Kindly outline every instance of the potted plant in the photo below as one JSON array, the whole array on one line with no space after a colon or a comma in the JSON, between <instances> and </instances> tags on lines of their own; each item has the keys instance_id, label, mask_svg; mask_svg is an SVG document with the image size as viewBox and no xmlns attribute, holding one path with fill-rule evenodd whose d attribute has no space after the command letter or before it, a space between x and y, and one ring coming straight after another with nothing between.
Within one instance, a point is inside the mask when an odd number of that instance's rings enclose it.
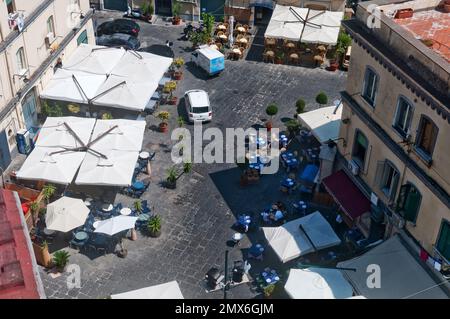
<instances>
[{"instance_id":1,"label":"potted plant","mask_svg":"<svg viewBox=\"0 0 450 319\"><path fill-rule=\"evenodd\" d=\"M142 4L141 9L141 10L144 21L151 22L152 16L154 12L154 8L151 2L152 1L146 1Z\"/></svg>"},{"instance_id":2,"label":"potted plant","mask_svg":"<svg viewBox=\"0 0 450 319\"><path fill-rule=\"evenodd\" d=\"M156 238L160 236L161 234L161 217L158 215L155 215L151 216L147 223L147 229L150 236Z\"/></svg>"},{"instance_id":3,"label":"potted plant","mask_svg":"<svg viewBox=\"0 0 450 319\"><path fill-rule=\"evenodd\" d=\"M286 123L286 127L288 131L292 137L297 136L295 135L299 134L301 127L300 123L296 120L295 119L291 119Z\"/></svg>"},{"instance_id":4,"label":"potted plant","mask_svg":"<svg viewBox=\"0 0 450 319\"><path fill-rule=\"evenodd\" d=\"M176 70L173 75L175 80L181 80L183 75L183 73L181 70L181 69L185 63L184 59L180 57L178 58L176 58L173 63L176 68Z\"/></svg>"},{"instance_id":5,"label":"potted plant","mask_svg":"<svg viewBox=\"0 0 450 319\"><path fill-rule=\"evenodd\" d=\"M50 184L47 184L43 187L42 192L43 197L46 201L48 205L50 199L51 199L54 194L56 190L56 188L54 185Z\"/></svg>"},{"instance_id":6,"label":"potted plant","mask_svg":"<svg viewBox=\"0 0 450 319\"><path fill-rule=\"evenodd\" d=\"M176 169L173 167L172 167L167 170L167 174L166 183L167 188L171 189L175 189L176 187L176 182L178 178L178 174Z\"/></svg>"},{"instance_id":7,"label":"potted plant","mask_svg":"<svg viewBox=\"0 0 450 319\"><path fill-rule=\"evenodd\" d=\"M177 87L177 85L175 81L169 81L165 83L163 90L164 93L169 94L169 95L167 99L168 104L172 105L176 105L178 100L179 99L175 96L173 94Z\"/></svg>"},{"instance_id":8,"label":"potted plant","mask_svg":"<svg viewBox=\"0 0 450 319\"><path fill-rule=\"evenodd\" d=\"M190 162L185 162L183 165L183 173L186 174L190 173L192 169L192 163Z\"/></svg>"},{"instance_id":9,"label":"potted plant","mask_svg":"<svg viewBox=\"0 0 450 319\"><path fill-rule=\"evenodd\" d=\"M172 9L173 17L172 21L173 25L179 25L181 22L180 11L181 13L181 5L179 2L179 1L174 0L172 3Z\"/></svg>"},{"instance_id":10,"label":"potted plant","mask_svg":"<svg viewBox=\"0 0 450 319\"><path fill-rule=\"evenodd\" d=\"M63 250L62 250L55 252L53 255L53 262L56 268L59 272L64 272L69 261L70 255L67 251Z\"/></svg>"},{"instance_id":11,"label":"potted plant","mask_svg":"<svg viewBox=\"0 0 450 319\"><path fill-rule=\"evenodd\" d=\"M320 104L324 105L328 103L328 99L327 95L323 92L319 92L319 93L316 97L316 102Z\"/></svg>"},{"instance_id":12,"label":"potted plant","mask_svg":"<svg viewBox=\"0 0 450 319\"><path fill-rule=\"evenodd\" d=\"M33 243L33 249L35 253L36 259L38 264L47 268L51 267L52 265L52 259L50 255L47 241L43 241L40 245L34 242Z\"/></svg>"},{"instance_id":13,"label":"potted plant","mask_svg":"<svg viewBox=\"0 0 450 319\"><path fill-rule=\"evenodd\" d=\"M284 52L280 51L278 51L275 56L275 59L274 60L275 64L282 64L284 60Z\"/></svg>"},{"instance_id":14,"label":"potted plant","mask_svg":"<svg viewBox=\"0 0 450 319\"><path fill-rule=\"evenodd\" d=\"M170 117L170 113L167 111L160 111L157 116L161 121L160 125L159 123L159 128L161 132L166 133L168 130L168 121Z\"/></svg>"},{"instance_id":15,"label":"potted plant","mask_svg":"<svg viewBox=\"0 0 450 319\"><path fill-rule=\"evenodd\" d=\"M273 284L272 284L265 286L263 289L264 295L266 298L270 298L272 296L275 289L275 285Z\"/></svg>"},{"instance_id":16,"label":"potted plant","mask_svg":"<svg viewBox=\"0 0 450 319\"><path fill-rule=\"evenodd\" d=\"M142 202L141 200L138 200L134 202L133 205L134 210L136 211L139 216L140 212L141 214L143 210Z\"/></svg>"},{"instance_id":17,"label":"potted plant","mask_svg":"<svg viewBox=\"0 0 450 319\"><path fill-rule=\"evenodd\" d=\"M300 98L296 102L296 113L294 115L295 118L297 118L298 114L302 114L304 111L306 104L304 100Z\"/></svg>"},{"instance_id":18,"label":"potted plant","mask_svg":"<svg viewBox=\"0 0 450 319\"><path fill-rule=\"evenodd\" d=\"M276 104L275 103L271 103L266 109L266 114L270 116L270 121L269 119L266 123L266 128L269 130L271 130L272 126L273 115L274 117L278 112L278 108Z\"/></svg>"},{"instance_id":19,"label":"potted plant","mask_svg":"<svg viewBox=\"0 0 450 319\"><path fill-rule=\"evenodd\" d=\"M102 120L109 120L113 119L113 117L111 113L107 112L106 112L102 114Z\"/></svg>"},{"instance_id":20,"label":"potted plant","mask_svg":"<svg viewBox=\"0 0 450 319\"><path fill-rule=\"evenodd\" d=\"M36 227L38 220L39 213L40 209L40 203L36 201L34 201L30 204L29 208L30 207L33 224L34 227Z\"/></svg>"},{"instance_id":21,"label":"potted plant","mask_svg":"<svg viewBox=\"0 0 450 319\"><path fill-rule=\"evenodd\" d=\"M330 60L328 70L332 72L336 71L339 67L339 58L338 49L336 49L333 54Z\"/></svg>"}]
</instances>

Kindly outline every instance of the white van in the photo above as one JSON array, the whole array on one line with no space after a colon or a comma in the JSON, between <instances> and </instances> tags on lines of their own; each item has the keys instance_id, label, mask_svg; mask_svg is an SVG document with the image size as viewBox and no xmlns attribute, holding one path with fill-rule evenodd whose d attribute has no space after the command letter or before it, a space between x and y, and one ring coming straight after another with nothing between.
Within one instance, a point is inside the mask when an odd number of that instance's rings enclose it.
<instances>
[{"instance_id":1,"label":"white van","mask_svg":"<svg viewBox=\"0 0 450 319\"><path fill-rule=\"evenodd\" d=\"M208 93L203 90L190 90L185 93L185 103L186 109L188 116L189 122L204 122L212 120L212 110L209 99Z\"/></svg>"}]
</instances>

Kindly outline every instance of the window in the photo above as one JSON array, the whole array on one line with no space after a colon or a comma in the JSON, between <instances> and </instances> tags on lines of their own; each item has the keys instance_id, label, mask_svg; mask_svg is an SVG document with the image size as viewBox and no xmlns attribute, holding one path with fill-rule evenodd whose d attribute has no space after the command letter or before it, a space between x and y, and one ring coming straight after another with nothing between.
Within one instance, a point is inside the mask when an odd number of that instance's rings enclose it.
<instances>
[{"instance_id":1,"label":"window","mask_svg":"<svg viewBox=\"0 0 450 319\"><path fill-rule=\"evenodd\" d=\"M378 77L374 71L370 68L366 68L362 94L363 98L372 106L376 105L375 104L375 101L378 82Z\"/></svg>"},{"instance_id":2,"label":"window","mask_svg":"<svg viewBox=\"0 0 450 319\"><path fill-rule=\"evenodd\" d=\"M362 169L364 169L365 160L368 147L368 141L367 139L362 132L358 131L356 131L353 149L352 157L353 161L354 159L360 167Z\"/></svg>"},{"instance_id":3,"label":"window","mask_svg":"<svg viewBox=\"0 0 450 319\"><path fill-rule=\"evenodd\" d=\"M402 215L405 219L414 223L417 222L416 221L420 206L422 197L420 193L414 185L408 183L400 187L400 191L397 202L397 206L396 211Z\"/></svg>"},{"instance_id":4,"label":"window","mask_svg":"<svg viewBox=\"0 0 450 319\"><path fill-rule=\"evenodd\" d=\"M55 35L54 21L53 16L50 16L47 21L47 30L48 34L52 33L54 37Z\"/></svg>"},{"instance_id":5,"label":"window","mask_svg":"<svg viewBox=\"0 0 450 319\"><path fill-rule=\"evenodd\" d=\"M413 112L413 108L411 104L403 97L399 97L393 126L399 134L400 133L404 138L407 135L410 127Z\"/></svg>"},{"instance_id":6,"label":"window","mask_svg":"<svg viewBox=\"0 0 450 319\"><path fill-rule=\"evenodd\" d=\"M24 49L22 46L21 49L20 47L16 53L17 68L19 73L19 74L28 68L27 67L27 66L25 58Z\"/></svg>"},{"instance_id":7,"label":"window","mask_svg":"<svg viewBox=\"0 0 450 319\"><path fill-rule=\"evenodd\" d=\"M7 10L8 14L13 14L15 11L15 5L14 0L6 0L5 3L6 1Z\"/></svg>"},{"instance_id":8,"label":"window","mask_svg":"<svg viewBox=\"0 0 450 319\"><path fill-rule=\"evenodd\" d=\"M426 116L422 116L421 120L420 120L415 149L417 150L419 155L425 160L431 164L431 159L434 148L437 138L438 133L438 129L436 125Z\"/></svg>"},{"instance_id":9,"label":"window","mask_svg":"<svg viewBox=\"0 0 450 319\"><path fill-rule=\"evenodd\" d=\"M81 43L88 44L88 39L87 32L88 31L84 30L77 39L77 45L80 45Z\"/></svg>"},{"instance_id":10,"label":"window","mask_svg":"<svg viewBox=\"0 0 450 319\"><path fill-rule=\"evenodd\" d=\"M395 197L397 187L400 175L398 171L393 165L393 164L386 160L384 163L383 168L381 179L380 188L386 196L386 197L390 199L394 199Z\"/></svg>"},{"instance_id":11,"label":"window","mask_svg":"<svg viewBox=\"0 0 450 319\"><path fill-rule=\"evenodd\" d=\"M450 224L447 220L443 220L440 231L436 247L439 252L445 259L450 260Z\"/></svg>"}]
</instances>

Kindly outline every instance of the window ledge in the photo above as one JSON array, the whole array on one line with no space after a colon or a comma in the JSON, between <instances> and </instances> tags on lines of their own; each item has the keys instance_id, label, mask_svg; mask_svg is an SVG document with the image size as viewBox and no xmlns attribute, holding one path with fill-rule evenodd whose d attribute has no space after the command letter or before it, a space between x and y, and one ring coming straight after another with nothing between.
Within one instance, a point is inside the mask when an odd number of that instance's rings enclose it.
<instances>
[{"instance_id":1,"label":"window ledge","mask_svg":"<svg viewBox=\"0 0 450 319\"><path fill-rule=\"evenodd\" d=\"M373 100L373 102L369 99L363 94L361 93L360 95L363 101L373 109L375 109L375 103Z\"/></svg>"},{"instance_id":2,"label":"window ledge","mask_svg":"<svg viewBox=\"0 0 450 319\"><path fill-rule=\"evenodd\" d=\"M403 139L401 140L405 140L407 136L407 133L398 128L394 125L392 125L392 127L395 133L401 138Z\"/></svg>"},{"instance_id":3,"label":"window ledge","mask_svg":"<svg viewBox=\"0 0 450 319\"><path fill-rule=\"evenodd\" d=\"M415 145L413 149L420 159L429 167L431 166L433 161L431 155L428 154L416 145Z\"/></svg>"}]
</instances>

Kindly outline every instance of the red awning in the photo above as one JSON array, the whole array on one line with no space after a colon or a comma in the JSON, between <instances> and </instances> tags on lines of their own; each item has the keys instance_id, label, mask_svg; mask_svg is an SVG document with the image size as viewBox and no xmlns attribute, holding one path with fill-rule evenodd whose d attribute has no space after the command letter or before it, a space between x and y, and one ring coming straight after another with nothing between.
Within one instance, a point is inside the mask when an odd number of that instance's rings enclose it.
<instances>
[{"instance_id":1,"label":"red awning","mask_svg":"<svg viewBox=\"0 0 450 319\"><path fill-rule=\"evenodd\" d=\"M322 180L322 182L328 192L341 207L345 214L349 216L353 220L365 213L370 211L371 207L370 202L358 188L343 170L340 170Z\"/></svg>"}]
</instances>

